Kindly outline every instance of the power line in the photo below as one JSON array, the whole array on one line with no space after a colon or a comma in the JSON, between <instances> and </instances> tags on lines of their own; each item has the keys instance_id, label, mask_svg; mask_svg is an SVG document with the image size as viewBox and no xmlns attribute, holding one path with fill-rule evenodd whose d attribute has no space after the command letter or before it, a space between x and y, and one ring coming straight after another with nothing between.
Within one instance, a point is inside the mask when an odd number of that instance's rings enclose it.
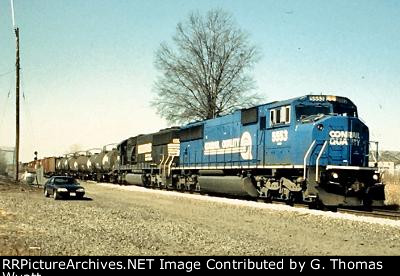
<instances>
[{"instance_id":1,"label":"power line","mask_svg":"<svg viewBox=\"0 0 400 276\"><path fill-rule=\"evenodd\" d=\"M9 89L7 94L4 100L4 102L1 116L0 121L0 131L4 130L3 129L3 125L5 120L6 114L8 110L8 106L11 93L11 91L13 83L12 77L10 74L9 83ZM14 69L13 71L15 71Z\"/></svg>"},{"instance_id":2,"label":"power line","mask_svg":"<svg viewBox=\"0 0 400 276\"><path fill-rule=\"evenodd\" d=\"M10 71L3 73L0 74L0 77L2 77L12 73L16 71L14 70L10 70Z\"/></svg>"},{"instance_id":3,"label":"power line","mask_svg":"<svg viewBox=\"0 0 400 276\"><path fill-rule=\"evenodd\" d=\"M24 111L27 123L26 125L26 129L27 131L30 135L31 139L29 139L31 142L31 146L36 146L36 139L34 129L34 124L32 115L30 107L28 102L29 98L26 95L25 79L24 75L24 71L22 69L21 74L21 88L23 96L23 98L25 106Z\"/></svg>"},{"instance_id":4,"label":"power line","mask_svg":"<svg viewBox=\"0 0 400 276\"><path fill-rule=\"evenodd\" d=\"M3 108L2 112L3 110L0 120L0 131L2 131L3 125L7 110L9 97L10 93L10 90L8 94L8 95L4 102Z\"/></svg>"}]
</instances>

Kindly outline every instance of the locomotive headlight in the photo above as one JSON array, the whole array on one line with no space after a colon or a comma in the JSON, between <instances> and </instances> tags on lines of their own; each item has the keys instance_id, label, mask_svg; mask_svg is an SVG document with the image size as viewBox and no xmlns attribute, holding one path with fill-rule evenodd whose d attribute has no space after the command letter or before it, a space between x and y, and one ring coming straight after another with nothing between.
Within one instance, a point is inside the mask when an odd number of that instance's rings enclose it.
<instances>
[{"instance_id":1,"label":"locomotive headlight","mask_svg":"<svg viewBox=\"0 0 400 276\"><path fill-rule=\"evenodd\" d=\"M380 177L376 174L374 174L373 177L374 180L378 180L379 178Z\"/></svg>"},{"instance_id":2,"label":"locomotive headlight","mask_svg":"<svg viewBox=\"0 0 400 276\"><path fill-rule=\"evenodd\" d=\"M324 127L323 124L318 124L317 127L318 130L322 131Z\"/></svg>"},{"instance_id":3,"label":"locomotive headlight","mask_svg":"<svg viewBox=\"0 0 400 276\"><path fill-rule=\"evenodd\" d=\"M333 178L336 179L340 176L335 172L333 172L332 175Z\"/></svg>"}]
</instances>

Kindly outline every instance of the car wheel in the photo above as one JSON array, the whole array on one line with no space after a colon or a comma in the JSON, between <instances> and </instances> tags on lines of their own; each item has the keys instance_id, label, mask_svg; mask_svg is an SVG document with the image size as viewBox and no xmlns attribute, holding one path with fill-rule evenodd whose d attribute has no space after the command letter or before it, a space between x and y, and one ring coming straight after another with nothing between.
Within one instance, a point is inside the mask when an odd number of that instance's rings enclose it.
<instances>
[{"instance_id":1,"label":"car wheel","mask_svg":"<svg viewBox=\"0 0 400 276\"><path fill-rule=\"evenodd\" d=\"M44 195L45 197L49 197L49 194L46 188L44 190Z\"/></svg>"},{"instance_id":2,"label":"car wheel","mask_svg":"<svg viewBox=\"0 0 400 276\"><path fill-rule=\"evenodd\" d=\"M53 196L54 200L58 200L59 199L59 195L58 195L56 190L54 190Z\"/></svg>"},{"instance_id":3,"label":"car wheel","mask_svg":"<svg viewBox=\"0 0 400 276\"><path fill-rule=\"evenodd\" d=\"M76 198L80 200L83 198L83 195L77 195Z\"/></svg>"}]
</instances>

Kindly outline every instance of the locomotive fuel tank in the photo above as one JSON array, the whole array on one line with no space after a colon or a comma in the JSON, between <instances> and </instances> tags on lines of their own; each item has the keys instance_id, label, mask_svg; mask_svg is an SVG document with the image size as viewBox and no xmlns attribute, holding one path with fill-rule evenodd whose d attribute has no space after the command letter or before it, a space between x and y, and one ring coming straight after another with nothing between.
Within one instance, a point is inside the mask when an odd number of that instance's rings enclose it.
<instances>
[{"instance_id":1,"label":"locomotive fuel tank","mask_svg":"<svg viewBox=\"0 0 400 276\"><path fill-rule=\"evenodd\" d=\"M136 174L130 173L125 176L125 179L128 184L135 185L143 185L143 181L142 176L141 174Z\"/></svg>"},{"instance_id":2,"label":"locomotive fuel tank","mask_svg":"<svg viewBox=\"0 0 400 276\"><path fill-rule=\"evenodd\" d=\"M257 197L258 193L251 182L247 177L243 178L238 176L227 176L205 175L200 175L198 179L200 187L202 191L209 192L234 195L242 197L246 197L250 196L253 197Z\"/></svg>"}]
</instances>

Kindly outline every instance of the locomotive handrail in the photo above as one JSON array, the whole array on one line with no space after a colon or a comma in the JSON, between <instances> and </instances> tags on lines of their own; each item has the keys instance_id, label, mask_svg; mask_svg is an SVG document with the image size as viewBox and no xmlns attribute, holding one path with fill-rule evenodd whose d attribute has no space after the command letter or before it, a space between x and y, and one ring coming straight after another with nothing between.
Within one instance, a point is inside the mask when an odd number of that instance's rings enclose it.
<instances>
[{"instance_id":1,"label":"locomotive handrail","mask_svg":"<svg viewBox=\"0 0 400 276\"><path fill-rule=\"evenodd\" d=\"M168 170L167 173L167 177L170 177L171 173L171 166L173 162L174 158L174 156L171 156L171 158L167 165Z\"/></svg>"},{"instance_id":2,"label":"locomotive handrail","mask_svg":"<svg viewBox=\"0 0 400 276\"><path fill-rule=\"evenodd\" d=\"M304 157L304 169L303 176L304 180L306 179L307 175L307 169L306 171L307 164L307 160L308 156L310 153L316 142L316 140L314 140L311 144L306 153Z\"/></svg>"},{"instance_id":3,"label":"locomotive handrail","mask_svg":"<svg viewBox=\"0 0 400 276\"><path fill-rule=\"evenodd\" d=\"M319 161L325 149L328 142L327 140L326 140L323 145L321 151L320 151L316 160L316 182L320 181L319 180Z\"/></svg>"},{"instance_id":4,"label":"locomotive handrail","mask_svg":"<svg viewBox=\"0 0 400 276\"><path fill-rule=\"evenodd\" d=\"M165 158L164 154L161 154L162 157L160 161L159 169L160 175L164 175L162 174L165 173L165 166L163 166L164 158Z\"/></svg>"},{"instance_id":5,"label":"locomotive handrail","mask_svg":"<svg viewBox=\"0 0 400 276\"><path fill-rule=\"evenodd\" d=\"M377 167L379 160L379 142L377 141L369 141L369 144L375 144L375 155L373 150L372 152L371 150L372 156L374 158L374 162L376 165Z\"/></svg>"}]
</instances>

